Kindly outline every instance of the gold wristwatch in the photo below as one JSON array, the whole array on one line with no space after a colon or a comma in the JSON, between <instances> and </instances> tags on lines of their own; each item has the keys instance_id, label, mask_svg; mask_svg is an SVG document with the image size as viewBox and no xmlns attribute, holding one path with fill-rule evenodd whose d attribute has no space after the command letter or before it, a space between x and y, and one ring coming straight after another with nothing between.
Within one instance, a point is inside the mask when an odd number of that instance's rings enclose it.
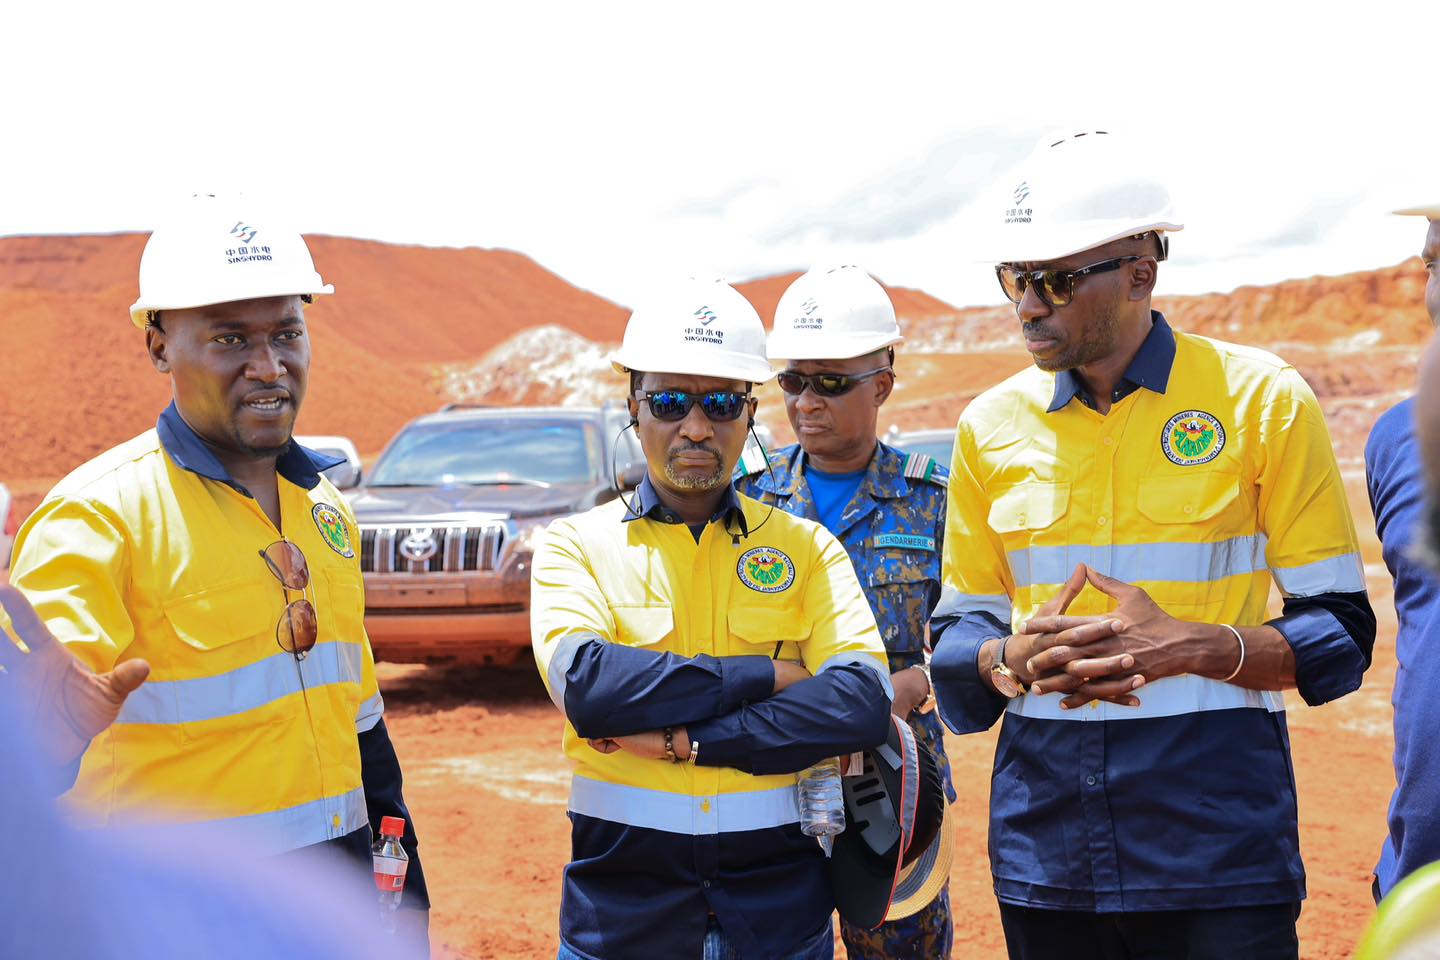
<instances>
[{"instance_id":1,"label":"gold wristwatch","mask_svg":"<svg viewBox=\"0 0 1440 960\"><path fill-rule=\"evenodd\" d=\"M1005 664L1005 652L1010 636L1001 638L997 649L994 663L991 668L990 672L992 684L998 693L1007 698L1013 699L1027 693L1027 687L1019 675Z\"/></svg>"},{"instance_id":2,"label":"gold wristwatch","mask_svg":"<svg viewBox=\"0 0 1440 960\"><path fill-rule=\"evenodd\" d=\"M936 699L929 661L922 661L911 666L923 673L927 681L927 692L926 699L914 709L916 713L927 714L935 708Z\"/></svg>"}]
</instances>

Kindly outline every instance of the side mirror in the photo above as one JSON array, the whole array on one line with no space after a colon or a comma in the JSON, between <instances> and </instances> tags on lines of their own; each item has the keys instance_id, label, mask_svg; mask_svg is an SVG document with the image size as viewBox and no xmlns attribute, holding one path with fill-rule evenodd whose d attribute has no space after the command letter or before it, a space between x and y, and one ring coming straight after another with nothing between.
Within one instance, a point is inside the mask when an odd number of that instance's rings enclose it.
<instances>
[{"instance_id":1,"label":"side mirror","mask_svg":"<svg viewBox=\"0 0 1440 960\"><path fill-rule=\"evenodd\" d=\"M363 472L359 466L347 461L333 467L326 471L326 475L338 489L345 490L352 489L358 485Z\"/></svg>"},{"instance_id":2,"label":"side mirror","mask_svg":"<svg viewBox=\"0 0 1440 960\"><path fill-rule=\"evenodd\" d=\"M621 468L618 478L618 485L623 489L631 489L637 487L643 479L646 473L646 463L642 461L633 461L626 464Z\"/></svg>"}]
</instances>

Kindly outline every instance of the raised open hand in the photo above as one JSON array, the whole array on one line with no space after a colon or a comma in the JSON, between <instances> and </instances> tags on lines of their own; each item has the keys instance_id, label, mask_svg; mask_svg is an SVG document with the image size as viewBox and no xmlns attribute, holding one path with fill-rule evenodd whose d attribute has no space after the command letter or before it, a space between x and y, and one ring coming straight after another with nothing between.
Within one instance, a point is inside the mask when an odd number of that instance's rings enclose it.
<instances>
[{"instance_id":1,"label":"raised open hand","mask_svg":"<svg viewBox=\"0 0 1440 960\"><path fill-rule=\"evenodd\" d=\"M126 660L105 674L96 675L55 639L28 601L17 589L0 585L0 604L9 615L15 635L29 652L0 636L0 693L16 705L23 722L31 727L30 733L54 763L62 766L76 759L91 740L115 721L127 697L147 679L151 668L143 659Z\"/></svg>"}]
</instances>

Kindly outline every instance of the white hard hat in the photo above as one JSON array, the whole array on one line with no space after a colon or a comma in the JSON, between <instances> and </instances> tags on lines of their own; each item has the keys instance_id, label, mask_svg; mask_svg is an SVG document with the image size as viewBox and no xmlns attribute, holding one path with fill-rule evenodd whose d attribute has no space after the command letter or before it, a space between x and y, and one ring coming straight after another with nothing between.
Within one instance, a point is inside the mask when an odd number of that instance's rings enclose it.
<instances>
[{"instance_id":1,"label":"white hard hat","mask_svg":"<svg viewBox=\"0 0 1440 960\"><path fill-rule=\"evenodd\" d=\"M620 349L612 356L612 364L618 372L656 372L719 377L756 383L768 381L774 374L765 356L765 331L758 314L746 298L722 280L690 279L665 287L643 301L630 315Z\"/></svg>"},{"instance_id":2,"label":"white hard hat","mask_svg":"<svg viewBox=\"0 0 1440 960\"><path fill-rule=\"evenodd\" d=\"M146 327L154 311L191 308L235 301L278 296L329 294L335 290L321 279L302 236L267 219L250 219L244 200L227 200L207 195L192 197L171 221L154 230L146 244L139 269L140 298L129 309L136 326Z\"/></svg>"},{"instance_id":3,"label":"white hard hat","mask_svg":"<svg viewBox=\"0 0 1440 960\"><path fill-rule=\"evenodd\" d=\"M1422 216L1432 220L1440 219L1440 202L1415 206L1394 210L1392 214L1407 216Z\"/></svg>"},{"instance_id":4,"label":"white hard hat","mask_svg":"<svg viewBox=\"0 0 1440 960\"><path fill-rule=\"evenodd\" d=\"M777 307L772 331L767 341L767 354L771 360L801 360L846 359L862 356L902 342L893 304L884 288L861 268L851 265L832 267L815 267L796 279L784 293Z\"/></svg>"},{"instance_id":5,"label":"white hard hat","mask_svg":"<svg viewBox=\"0 0 1440 960\"><path fill-rule=\"evenodd\" d=\"M984 219L977 227L980 257L992 263L1046 262L1066 257L1116 240L1153 231L1161 234L1184 229L1173 208L1169 191L1150 167L1151 148L1103 130L1063 137L1040 146L986 202L981 214Z\"/></svg>"}]
</instances>

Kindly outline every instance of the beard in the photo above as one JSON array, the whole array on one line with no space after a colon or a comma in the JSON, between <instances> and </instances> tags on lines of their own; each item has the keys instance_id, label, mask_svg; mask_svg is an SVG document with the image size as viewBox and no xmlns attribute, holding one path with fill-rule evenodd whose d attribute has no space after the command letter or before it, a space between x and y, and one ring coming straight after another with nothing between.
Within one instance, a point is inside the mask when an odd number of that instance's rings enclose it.
<instances>
[{"instance_id":1,"label":"beard","mask_svg":"<svg viewBox=\"0 0 1440 960\"><path fill-rule=\"evenodd\" d=\"M668 452L665 468L666 479L674 488L704 492L717 489L729 482L729 475L724 469L724 463L718 451L703 445L696 444L673 449ZM693 469L682 473L675 465L676 456L680 453L700 450L715 456L715 469L707 474L696 474Z\"/></svg>"},{"instance_id":2,"label":"beard","mask_svg":"<svg viewBox=\"0 0 1440 960\"><path fill-rule=\"evenodd\" d=\"M1047 372L1056 372L1078 368L1106 358L1114 351L1119 320L1118 310L1113 302L1107 302L1098 308L1089 321L1083 326L1074 339L1061 341L1058 352L1046 358L1033 358L1037 368ZM1058 332L1038 322L1037 327L1052 335Z\"/></svg>"}]
</instances>

